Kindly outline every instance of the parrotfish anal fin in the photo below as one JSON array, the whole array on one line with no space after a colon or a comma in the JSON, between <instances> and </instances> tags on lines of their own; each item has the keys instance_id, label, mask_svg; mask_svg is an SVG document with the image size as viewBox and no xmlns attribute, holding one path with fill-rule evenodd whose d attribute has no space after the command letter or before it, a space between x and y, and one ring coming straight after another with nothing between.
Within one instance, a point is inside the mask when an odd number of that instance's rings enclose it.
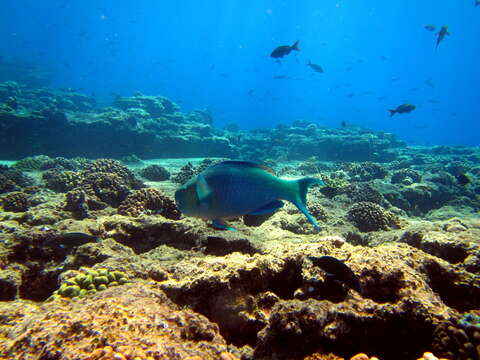
<instances>
[{"instance_id":1,"label":"parrotfish anal fin","mask_svg":"<svg viewBox=\"0 0 480 360\"><path fill-rule=\"evenodd\" d=\"M283 207L284 203L280 200L276 200L263 206L259 208L248 214L249 215L261 215L268 214L272 213L282 207Z\"/></svg>"},{"instance_id":2,"label":"parrotfish anal fin","mask_svg":"<svg viewBox=\"0 0 480 360\"><path fill-rule=\"evenodd\" d=\"M293 202L297 207L307 218L313 225L316 231L320 231L320 227L316 221L311 215L308 211L306 207L306 200L307 192L309 187L316 184L320 185L324 185L324 183L321 179L313 178L304 178L297 180L298 186L298 198Z\"/></svg>"},{"instance_id":3,"label":"parrotfish anal fin","mask_svg":"<svg viewBox=\"0 0 480 360\"><path fill-rule=\"evenodd\" d=\"M238 231L234 228L229 226L225 223L223 219L213 219L212 222L212 226L217 229L233 231Z\"/></svg>"},{"instance_id":4,"label":"parrotfish anal fin","mask_svg":"<svg viewBox=\"0 0 480 360\"><path fill-rule=\"evenodd\" d=\"M294 204L307 218L313 225L316 231L320 231L320 227L317 222L311 215L306 208L306 207L303 203L295 202L294 203Z\"/></svg>"},{"instance_id":5,"label":"parrotfish anal fin","mask_svg":"<svg viewBox=\"0 0 480 360\"><path fill-rule=\"evenodd\" d=\"M198 200L199 200L200 204L204 204L208 201L212 194L212 191L203 175L199 175L197 181L196 188Z\"/></svg>"}]
</instances>

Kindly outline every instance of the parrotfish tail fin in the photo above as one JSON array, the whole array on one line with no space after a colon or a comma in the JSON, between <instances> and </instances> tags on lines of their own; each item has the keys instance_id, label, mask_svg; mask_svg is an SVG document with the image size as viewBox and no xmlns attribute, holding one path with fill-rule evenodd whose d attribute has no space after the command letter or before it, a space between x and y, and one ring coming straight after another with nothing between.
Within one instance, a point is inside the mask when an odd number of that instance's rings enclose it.
<instances>
[{"instance_id":1,"label":"parrotfish tail fin","mask_svg":"<svg viewBox=\"0 0 480 360\"><path fill-rule=\"evenodd\" d=\"M214 228L222 230L237 231L235 228L229 226L225 223L223 219L213 219L212 221L212 225Z\"/></svg>"},{"instance_id":2,"label":"parrotfish tail fin","mask_svg":"<svg viewBox=\"0 0 480 360\"><path fill-rule=\"evenodd\" d=\"M304 178L297 180L299 192L298 193L298 198L293 202L297 207L307 218L313 225L316 231L320 231L320 227L316 221L307 210L307 203L306 198L309 187L316 184L321 185L325 184L321 179L313 178Z\"/></svg>"},{"instance_id":3,"label":"parrotfish tail fin","mask_svg":"<svg viewBox=\"0 0 480 360\"><path fill-rule=\"evenodd\" d=\"M388 110L390 113L390 117L392 117L396 112L396 110Z\"/></svg>"},{"instance_id":4,"label":"parrotfish tail fin","mask_svg":"<svg viewBox=\"0 0 480 360\"><path fill-rule=\"evenodd\" d=\"M299 44L299 40L298 40L292 45L292 49L298 51L300 51Z\"/></svg>"}]
</instances>

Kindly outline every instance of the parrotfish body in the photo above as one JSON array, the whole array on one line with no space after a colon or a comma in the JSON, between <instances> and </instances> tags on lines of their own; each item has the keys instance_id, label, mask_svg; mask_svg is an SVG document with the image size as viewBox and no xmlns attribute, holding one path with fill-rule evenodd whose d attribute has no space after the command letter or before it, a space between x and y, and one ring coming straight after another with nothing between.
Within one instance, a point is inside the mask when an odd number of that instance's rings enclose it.
<instances>
[{"instance_id":1,"label":"parrotfish body","mask_svg":"<svg viewBox=\"0 0 480 360\"><path fill-rule=\"evenodd\" d=\"M308 218L318 232L320 227L308 211L306 207L306 196L308 188L312 185L317 184L324 185L323 181L315 178L304 178L297 180L286 180L278 178L267 168L251 162L239 161L225 161L208 168L194 178L190 180L176 191L175 195L176 205L184 215L213 220L213 224L216 228L235 230L224 223L224 219L229 219L247 215L258 215L271 213L283 206L282 200L291 201Z\"/></svg>"}]
</instances>

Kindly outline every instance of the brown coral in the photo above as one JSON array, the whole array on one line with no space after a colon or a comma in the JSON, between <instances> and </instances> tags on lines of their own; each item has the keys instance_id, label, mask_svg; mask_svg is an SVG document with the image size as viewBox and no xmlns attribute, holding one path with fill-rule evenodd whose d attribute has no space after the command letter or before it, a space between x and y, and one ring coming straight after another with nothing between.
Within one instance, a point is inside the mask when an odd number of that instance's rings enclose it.
<instances>
[{"instance_id":1,"label":"brown coral","mask_svg":"<svg viewBox=\"0 0 480 360\"><path fill-rule=\"evenodd\" d=\"M118 213L127 216L138 216L141 214L159 214L167 218L178 220L180 217L180 213L176 207L175 202L159 190L152 188L147 188L145 189L141 189L134 192L127 196L127 197L118 208Z\"/></svg>"},{"instance_id":2,"label":"brown coral","mask_svg":"<svg viewBox=\"0 0 480 360\"><path fill-rule=\"evenodd\" d=\"M57 300L40 307L23 321L13 325L10 334L12 340L5 346L0 347L0 356L6 356L10 359L24 359L37 358L40 353L42 359L123 359L147 359L151 356L155 359L182 359L188 356L198 356L205 360L218 359L221 352L226 351L226 345L216 326L204 317L189 310L181 310L167 298L157 286L149 284L128 284L110 288L88 298L77 300ZM106 354L120 353L117 357L104 357ZM28 331L23 331L28 325Z\"/></svg>"},{"instance_id":3,"label":"brown coral","mask_svg":"<svg viewBox=\"0 0 480 360\"><path fill-rule=\"evenodd\" d=\"M6 211L18 212L22 212L27 211L30 205L30 201L29 200L28 195L23 192L11 192L2 198L3 208Z\"/></svg>"},{"instance_id":4,"label":"brown coral","mask_svg":"<svg viewBox=\"0 0 480 360\"><path fill-rule=\"evenodd\" d=\"M459 323L451 321L443 321L436 328L434 334L433 348L435 352L450 359L461 360L480 360L480 329L473 326L463 326Z\"/></svg>"},{"instance_id":5,"label":"brown coral","mask_svg":"<svg viewBox=\"0 0 480 360\"><path fill-rule=\"evenodd\" d=\"M347 216L349 220L353 222L360 231L365 232L383 230L387 230L391 227L398 228L399 226L397 217L377 204L370 202L360 202L353 205L349 210Z\"/></svg>"},{"instance_id":6,"label":"brown coral","mask_svg":"<svg viewBox=\"0 0 480 360\"><path fill-rule=\"evenodd\" d=\"M78 186L81 180L81 176L80 173L72 171L63 171L56 169L50 169L46 171L42 174L42 178L44 181L47 188L57 192L65 192L73 189Z\"/></svg>"}]
</instances>

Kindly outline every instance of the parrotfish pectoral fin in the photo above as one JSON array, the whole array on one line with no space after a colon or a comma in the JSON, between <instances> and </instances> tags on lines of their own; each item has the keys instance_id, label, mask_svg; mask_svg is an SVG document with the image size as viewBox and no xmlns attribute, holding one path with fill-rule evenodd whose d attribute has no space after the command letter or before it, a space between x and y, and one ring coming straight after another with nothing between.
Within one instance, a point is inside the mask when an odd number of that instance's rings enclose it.
<instances>
[{"instance_id":1,"label":"parrotfish pectoral fin","mask_svg":"<svg viewBox=\"0 0 480 360\"><path fill-rule=\"evenodd\" d=\"M320 231L320 227L316 221L307 210L306 198L309 187L316 184L321 185L325 184L321 179L313 178L304 178L297 180L299 189L298 198L292 202L297 206L297 207L307 218L313 225L316 231Z\"/></svg>"},{"instance_id":2,"label":"parrotfish pectoral fin","mask_svg":"<svg viewBox=\"0 0 480 360\"><path fill-rule=\"evenodd\" d=\"M235 228L229 226L221 219L213 219L212 221L212 225L214 228L222 230L237 231Z\"/></svg>"},{"instance_id":3,"label":"parrotfish pectoral fin","mask_svg":"<svg viewBox=\"0 0 480 360\"><path fill-rule=\"evenodd\" d=\"M261 215L268 214L272 213L282 207L283 207L284 203L280 200L276 200L263 206L248 214L249 215Z\"/></svg>"},{"instance_id":4,"label":"parrotfish pectoral fin","mask_svg":"<svg viewBox=\"0 0 480 360\"><path fill-rule=\"evenodd\" d=\"M212 191L203 175L199 175L198 178L196 186L196 190L198 199L200 204L200 207L203 208L207 207L208 202L212 194Z\"/></svg>"}]
</instances>

